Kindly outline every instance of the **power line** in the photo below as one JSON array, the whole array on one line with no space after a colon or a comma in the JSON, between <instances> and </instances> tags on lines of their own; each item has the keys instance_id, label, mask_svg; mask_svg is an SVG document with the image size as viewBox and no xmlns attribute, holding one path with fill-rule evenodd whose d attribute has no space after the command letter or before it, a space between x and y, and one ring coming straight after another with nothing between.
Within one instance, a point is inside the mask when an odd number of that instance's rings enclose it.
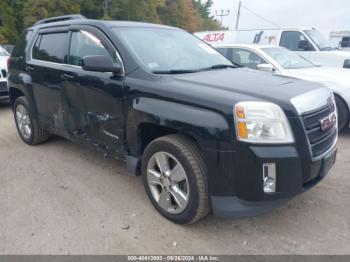
<instances>
[{"instance_id":1,"label":"power line","mask_svg":"<svg viewBox=\"0 0 350 262\"><path fill-rule=\"evenodd\" d=\"M269 20L255 12L250 9L244 5L242 4L241 6L249 12L259 18L270 24L275 26L280 27L278 24L270 20Z\"/></svg>"}]
</instances>

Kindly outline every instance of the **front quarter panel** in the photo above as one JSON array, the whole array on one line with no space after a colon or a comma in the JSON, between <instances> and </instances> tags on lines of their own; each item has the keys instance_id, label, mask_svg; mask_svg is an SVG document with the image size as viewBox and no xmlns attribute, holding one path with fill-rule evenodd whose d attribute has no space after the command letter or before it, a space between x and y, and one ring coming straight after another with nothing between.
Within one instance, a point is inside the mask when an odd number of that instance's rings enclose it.
<instances>
[{"instance_id":1,"label":"front quarter panel","mask_svg":"<svg viewBox=\"0 0 350 262\"><path fill-rule=\"evenodd\" d=\"M137 155L139 150L139 144L138 131L141 124L152 124L173 129L179 132L193 137L197 142L202 150L216 150L220 151L228 149L228 143L233 138L229 136L230 132L230 128L225 118L217 113L207 110L190 106L175 102L163 100L158 98L144 97L137 97L128 101L128 104L127 121L126 135L128 144L131 152Z\"/></svg>"}]
</instances>

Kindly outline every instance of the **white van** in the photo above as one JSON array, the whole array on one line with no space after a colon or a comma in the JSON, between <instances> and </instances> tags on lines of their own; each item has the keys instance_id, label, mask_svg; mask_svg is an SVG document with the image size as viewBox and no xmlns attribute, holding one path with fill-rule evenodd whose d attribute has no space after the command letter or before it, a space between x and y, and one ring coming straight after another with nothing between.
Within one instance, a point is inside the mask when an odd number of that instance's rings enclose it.
<instances>
[{"instance_id":1,"label":"white van","mask_svg":"<svg viewBox=\"0 0 350 262\"><path fill-rule=\"evenodd\" d=\"M345 30L343 31L332 31L330 34L330 43L335 46L339 46L339 48L343 50L350 51L350 32L349 30Z\"/></svg>"},{"instance_id":2,"label":"white van","mask_svg":"<svg viewBox=\"0 0 350 262\"><path fill-rule=\"evenodd\" d=\"M332 46L327 39L314 29L256 29L254 30L219 31L198 32L194 34L209 44L233 44L237 43L242 44L253 44L278 45L289 49L296 52L317 65L321 65L325 66L350 68L350 52L342 51Z\"/></svg>"}]
</instances>

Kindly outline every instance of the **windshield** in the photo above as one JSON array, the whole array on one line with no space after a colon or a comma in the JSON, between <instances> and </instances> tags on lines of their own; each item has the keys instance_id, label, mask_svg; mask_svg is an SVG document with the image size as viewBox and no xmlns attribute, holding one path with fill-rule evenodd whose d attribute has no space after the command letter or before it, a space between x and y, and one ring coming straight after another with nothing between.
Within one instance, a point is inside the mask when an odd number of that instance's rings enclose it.
<instances>
[{"instance_id":1,"label":"windshield","mask_svg":"<svg viewBox=\"0 0 350 262\"><path fill-rule=\"evenodd\" d=\"M313 30L305 30L305 32L313 41L321 51L328 51L336 48L332 48L330 43L322 34L317 31Z\"/></svg>"},{"instance_id":2,"label":"windshield","mask_svg":"<svg viewBox=\"0 0 350 262\"><path fill-rule=\"evenodd\" d=\"M155 73L188 73L201 70L208 68L220 66L224 68L225 66L232 67L232 63L214 49L203 42L194 36L181 30L174 29L152 28L115 28L114 30L124 43L138 59L143 64L151 71Z\"/></svg>"},{"instance_id":3,"label":"windshield","mask_svg":"<svg viewBox=\"0 0 350 262\"><path fill-rule=\"evenodd\" d=\"M282 68L287 69L298 69L315 67L316 66L309 61L300 56L295 53L284 48L262 48L262 52L263 51L269 56L273 58Z\"/></svg>"}]
</instances>

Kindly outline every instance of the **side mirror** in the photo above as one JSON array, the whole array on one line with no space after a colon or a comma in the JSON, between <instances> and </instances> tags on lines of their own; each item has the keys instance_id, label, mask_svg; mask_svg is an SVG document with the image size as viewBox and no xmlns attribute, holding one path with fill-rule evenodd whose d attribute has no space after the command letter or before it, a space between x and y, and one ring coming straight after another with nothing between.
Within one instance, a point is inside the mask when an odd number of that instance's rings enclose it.
<instances>
[{"instance_id":1,"label":"side mirror","mask_svg":"<svg viewBox=\"0 0 350 262\"><path fill-rule=\"evenodd\" d=\"M298 49L302 51L310 51L311 48L309 42L306 40L300 40L298 44Z\"/></svg>"},{"instance_id":2,"label":"side mirror","mask_svg":"<svg viewBox=\"0 0 350 262\"><path fill-rule=\"evenodd\" d=\"M95 55L93 56L86 56L83 58L82 65L83 70L87 71L100 72L111 72L117 74L121 74L122 72L122 65L113 63L112 59L106 56L102 55Z\"/></svg>"},{"instance_id":3,"label":"side mirror","mask_svg":"<svg viewBox=\"0 0 350 262\"><path fill-rule=\"evenodd\" d=\"M257 69L262 71L271 72L275 72L275 68L270 64L259 64L258 66L257 64Z\"/></svg>"}]
</instances>

